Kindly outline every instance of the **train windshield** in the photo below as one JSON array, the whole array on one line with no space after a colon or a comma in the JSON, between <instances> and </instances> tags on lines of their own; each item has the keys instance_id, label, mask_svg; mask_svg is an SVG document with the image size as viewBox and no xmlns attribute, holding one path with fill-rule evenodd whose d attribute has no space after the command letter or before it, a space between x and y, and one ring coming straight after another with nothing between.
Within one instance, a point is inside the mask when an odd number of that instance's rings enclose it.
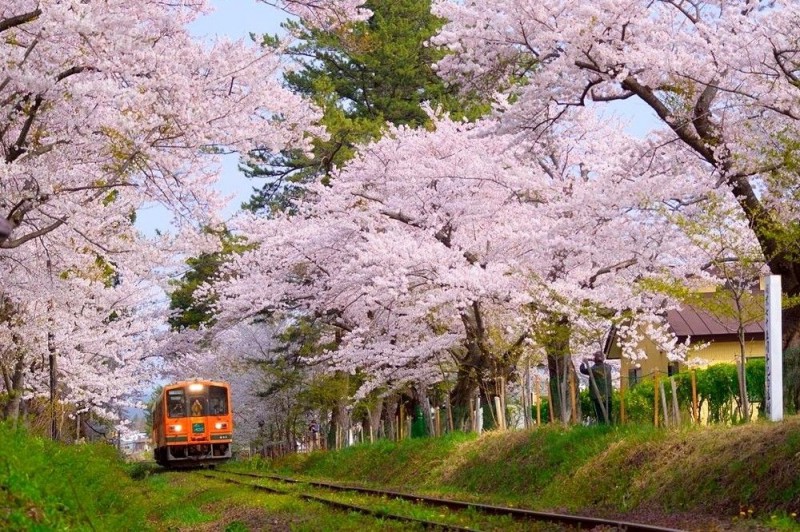
<instances>
[{"instance_id":1,"label":"train windshield","mask_svg":"<svg viewBox=\"0 0 800 532\"><path fill-rule=\"evenodd\" d=\"M225 415L228 413L227 394L227 389L219 386L209 386L209 403L211 415Z\"/></svg>"},{"instance_id":2,"label":"train windshield","mask_svg":"<svg viewBox=\"0 0 800 532\"><path fill-rule=\"evenodd\" d=\"M178 389L173 389L168 391L168 413L170 418L175 418L186 417L185 398L184 390L180 388Z\"/></svg>"},{"instance_id":3,"label":"train windshield","mask_svg":"<svg viewBox=\"0 0 800 532\"><path fill-rule=\"evenodd\" d=\"M193 384L185 388L172 389L168 391L167 407L169 418L177 418L191 416L198 417L212 415L227 415L229 411L227 388L220 386L210 386L206 387L199 384Z\"/></svg>"}]
</instances>

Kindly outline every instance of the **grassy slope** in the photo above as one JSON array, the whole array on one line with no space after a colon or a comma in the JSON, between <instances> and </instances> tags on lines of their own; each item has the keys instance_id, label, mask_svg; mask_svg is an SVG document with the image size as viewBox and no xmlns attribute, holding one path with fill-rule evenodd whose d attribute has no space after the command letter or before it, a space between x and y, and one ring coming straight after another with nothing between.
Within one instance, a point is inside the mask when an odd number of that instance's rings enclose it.
<instances>
[{"instance_id":1,"label":"grassy slope","mask_svg":"<svg viewBox=\"0 0 800 532\"><path fill-rule=\"evenodd\" d=\"M727 522L743 509L772 524L789 527L797 524L791 513L800 511L800 418L792 418L783 423L732 427L688 428L673 432L644 427L577 427L566 431L553 426L529 432L488 433L479 438L458 434L439 439L419 439L359 446L337 452L292 456L269 466L309 476L451 495L541 509L561 509L658 521L668 514L716 516ZM119 460L113 448L105 445L62 446L0 426L0 530L131 530L194 527L219 521L227 510L217 507L229 494L205 486L187 499L185 488L175 485L183 475L154 475L137 482L131 478L134 468ZM691 519L673 523L690 526Z\"/></svg>"},{"instance_id":2,"label":"grassy slope","mask_svg":"<svg viewBox=\"0 0 800 532\"><path fill-rule=\"evenodd\" d=\"M62 446L0 424L0 519L0 530L54 530L77 529L112 530L139 530L146 519L146 503L111 446L105 445Z\"/></svg>"},{"instance_id":3,"label":"grassy slope","mask_svg":"<svg viewBox=\"0 0 800 532\"><path fill-rule=\"evenodd\" d=\"M792 524L791 513L800 513L800 418L795 417L779 424L758 423L747 426L688 428L671 431L657 430L647 427L578 427L567 430L551 427L529 432L489 433L477 439L462 434L443 439L408 440L399 444L388 442L359 446L335 453L294 456L269 465L286 471L311 476L477 498L538 509L561 509L614 515L661 516L673 514L715 516L725 521L751 509L754 516L769 520L772 515L780 516L771 523Z\"/></svg>"}]
</instances>

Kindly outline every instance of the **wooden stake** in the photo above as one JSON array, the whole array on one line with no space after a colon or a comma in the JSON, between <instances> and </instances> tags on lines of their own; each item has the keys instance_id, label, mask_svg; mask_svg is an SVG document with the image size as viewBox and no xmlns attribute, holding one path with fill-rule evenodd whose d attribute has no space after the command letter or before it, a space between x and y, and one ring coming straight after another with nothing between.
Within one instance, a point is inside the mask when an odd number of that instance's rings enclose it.
<instances>
[{"instance_id":1,"label":"wooden stake","mask_svg":"<svg viewBox=\"0 0 800 532\"><path fill-rule=\"evenodd\" d=\"M469 415L470 427L470 431L475 432L476 430L476 420L474 400L472 397L469 401Z\"/></svg>"},{"instance_id":2,"label":"wooden stake","mask_svg":"<svg viewBox=\"0 0 800 532\"><path fill-rule=\"evenodd\" d=\"M570 389L572 406L571 419L573 424L577 424L578 420L577 405L577 394L576 389L575 376L573 372L569 372Z\"/></svg>"},{"instance_id":3,"label":"wooden stake","mask_svg":"<svg viewBox=\"0 0 800 532\"><path fill-rule=\"evenodd\" d=\"M664 421L664 425L667 426L669 425L669 415L668 413L666 399L663 381L659 381L659 388L661 396L661 401L663 409Z\"/></svg>"},{"instance_id":4,"label":"wooden stake","mask_svg":"<svg viewBox=\"0 0 800 532\"><path fill-rule=\"evenodd\" d=\"M525 410L525 427L529 429L532 425L532 414L533 398L531 386L530 358L526 358L526 368L525 391L524 395L525 399L524 403L528 403L523 405Z\"/></svg>"},{"instance_id":5,"label":"wooden stake","mask_svg":"<svg viewBox=\"0 0 800 532\"><path fill-rule=\"evenodd\" d=\"M696 370L692 368L691 373L692 399L693 410L695 421L698 424L702 423L701 422L698 402L697 389L696 374Z\"/></svg>"},{"instance_id":6,"label":"wooden stake","mask_svg":"<svg viewBox=\"0 0 800 532\"><path fill-rule=\"evenodd\" d=\"M500 396L495 396L494 399L495 407L498 413L497 420L499 430L505 430L503 417L501 413L502 407L502 402Z\"/></svg>"},{"instance_id":7,"label":"wooden stake","mask_svg":"<svg viewBox=\"0 0 800 532\"><path fill-rule=\"evenodd\" d=\"M535 378L536 396L535 395L536 402L537 422L537 426L541 424L541 402L540 398L541 392L538 373Z\"/></svg>"},{"instance_id":8,"label":"wooden stake","mask_svg":"<svg viewBox=\"0 0 800 532\"><path fill-rule=\"evenodd\" d=\"M500 401L500 406L499 410L500 414L499 417L503 430L507 430L506 407L506 394L505 379L502 377L500 377L500 393L499 397Z\"/></svg>"},{"instance_id":9,"label":"wooden stake","mask_svg":"<svg viewBox=\"0 0 800 532\"><path fill-rule=\"evenodd\" d=\"M658 374L658 370L655 370L654 375L654 426L657 427L659 426L658 403L658 391L659 387Z\"/></svg>"},{"instance_id":10,"label":"wooden stake","mask_svg":"<svg viewBox=\"0 0 800 532\"><path fill-rule=\"evenodd\" d=\"M672 400L673 412L675 420L677 425L681 425L681 418L678 403L677 396L677 392L675 380L674 376L670 378L672 394Z\"/></svg>"}]
</instances>

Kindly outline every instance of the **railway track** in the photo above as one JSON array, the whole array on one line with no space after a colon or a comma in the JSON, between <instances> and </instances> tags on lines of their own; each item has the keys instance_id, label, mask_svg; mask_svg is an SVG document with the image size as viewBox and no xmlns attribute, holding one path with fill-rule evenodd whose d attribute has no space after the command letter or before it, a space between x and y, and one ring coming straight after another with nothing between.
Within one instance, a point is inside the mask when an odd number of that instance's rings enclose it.
<instances>
[{"instance_id":1,"label":"railway track","mask_svg":"<svg viewBox=\"0 0 800 532\"><path fill-rule=\"evenodd\" d=\"M303 500L316 502L342 510L356 512L374 517L378 519L387 519L420 525L424 528L429 529L460 531L476 531L477 529L429 520L407 516L359 505L353 504L305 493L301 493L296 495ZM281 490L257 484L242 482L216 474L206 472L200 474L204 477L244 486L256 490L282 495L292 495L291 492ZM222 473L235 474L229 472Z\"/></svg>"},{"instance_id":2,"label":"railway track","mask_svg":"<svg viewBox=\"0 0 800 532\"><path fill-rule=\"evenodd\" d=\"M571 529L621 530L635 532L679 532L675 529L637 523L602 518L538 511L433 497L387 490L379 490L356 486L316 481L306 481L280 476L218 470L215 474L204 473L204 476L238 484L254 489L283 494L291 494L291 492L257 484L239 481L224 475L305 486L337 492L351 492L373 497L404 500L417 504L446 508L457 511L474 511L484 515L495 516L507 516L517 520L550 524ZM395 514L381 510L374 510L362 505L356 505L300 492L298 496L306 500L312 500L343 509L373 515L380 518L414 522L428 528L435 528L451 530L476 530L476 529Z\"/></svg>"}]
</instances>

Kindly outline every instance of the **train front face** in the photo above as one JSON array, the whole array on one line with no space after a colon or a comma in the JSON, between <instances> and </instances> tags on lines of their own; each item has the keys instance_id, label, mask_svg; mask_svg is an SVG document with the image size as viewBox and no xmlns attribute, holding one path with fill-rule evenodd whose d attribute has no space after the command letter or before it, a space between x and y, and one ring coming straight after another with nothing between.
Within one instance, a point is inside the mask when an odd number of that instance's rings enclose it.
<instances>
[{"instance_id":1,"label":"train front face","mask_svg":"<svg viewBox=\"0 0 800 532\"><path fill-rule=\"evenodd\" d=\"M221 462L231 458L231 450L233 426L229 386L224 383L208 381L195 381L164 387L165 417L166 462L171 466L192 465Z\"/></svg>"}]
</instances>

